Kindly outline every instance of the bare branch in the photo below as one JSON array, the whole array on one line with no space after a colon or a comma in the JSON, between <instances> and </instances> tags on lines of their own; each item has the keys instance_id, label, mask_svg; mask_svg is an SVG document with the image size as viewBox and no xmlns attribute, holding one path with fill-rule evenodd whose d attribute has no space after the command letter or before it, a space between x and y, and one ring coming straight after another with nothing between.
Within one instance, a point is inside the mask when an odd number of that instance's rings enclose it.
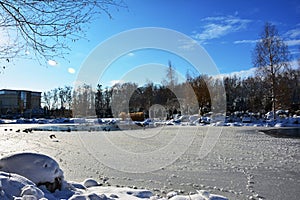
<instances>
[{"instance_id":1,"label":"bare branch","mask_svg":"<svg viewBox=\"0 0 300 200\"><path fill-rule=\"evenodd\" d=\"M21 48L26 47L32 49L34 53L38 58L49 59L56 57L64 57L68 52L68 42L73 42L85 37L86 28L83 28L83 26L90 23L98 16L104 13L106 15L111 18L110 10L113 8L126 7L121 0L38 0L0 0L0 59L22 55ZM3 34L7 36L3 39ZM8 40L13 42L7 43Z\"/></svg>"}]
</instances>

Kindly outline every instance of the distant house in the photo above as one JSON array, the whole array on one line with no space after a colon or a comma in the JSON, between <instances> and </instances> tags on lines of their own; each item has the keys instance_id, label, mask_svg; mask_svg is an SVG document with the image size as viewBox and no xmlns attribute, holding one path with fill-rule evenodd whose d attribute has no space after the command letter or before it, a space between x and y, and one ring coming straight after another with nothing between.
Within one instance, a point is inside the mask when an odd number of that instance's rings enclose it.
<instances>
[{"instance_id":1,"label":"distant house","mask_svg":"<svg viewBox=\"0 0 300 200\"><path fill-rule=\"evenodd\" d=\"M41 115L41 92L30 91L24 90L15 90L4 89L0 90L0 116L3 118L9 118L16 117L20 116L29 118L39 116Z\"/></svg>"}]
</instances>

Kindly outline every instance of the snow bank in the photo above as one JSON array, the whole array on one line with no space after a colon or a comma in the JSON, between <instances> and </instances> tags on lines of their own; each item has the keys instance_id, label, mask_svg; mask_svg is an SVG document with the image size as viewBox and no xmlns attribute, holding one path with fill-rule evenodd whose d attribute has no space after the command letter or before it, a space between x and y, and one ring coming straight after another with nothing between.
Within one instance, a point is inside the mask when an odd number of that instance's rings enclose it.
<instances>
[{"instance_id":1,"label":"snow bank","mask_svg":"<svg viewBox=\"0 0 300 200\"><path fill-rule=\"evenodd\" d=\"M274 120L271 114L267 114L265 117L261 116L261 117L256 116L252 113L238 113L234 115L230 116L226 116L221 114L214 114L210 113L206 116L192 115L177 115L174 119L168 120L147 119L143 122L137 121L122 121L118 118L89 119L81 118L68 118L46 119L28 119L8 120L4 120L0 119L0 124L52 124L52 126L45 126L42 128L36 128L33 130L61 131L85 131L83 130L92 131L110 131L124 129L132 129L133 125L145 127L149 127L169 125L173 125L208 126L249 126L280 127L300 127L300 116L294 115L295 116L279 115Z\"/></svg>"},{"instance_id":2,"label":"snow bank","mask_svg":"<svg viewBox=\"0 0 300 200\"><path fill-rule=\"evenodd\" d=\"M96 180L92 179L87 179L81 183L69 182L63 180L63 172L56 161L48 156L42 154L32 153L18 153L0 159L0 199L7 200L15 199L18 200L30 199L45 200L47 199L52 200L59 199L82 200L90 199L97 200L112 200L116 199L123 200L138 200L142 199L159 200L171 199L172 200L227 200L227 198L220 196L211 194L206 191L200 191L196 194L187 196L179 195L173 191L172 195L165 197L155 196L151 191L143 189L138 189L114 187L106 187L100 186Z\"/></svg>"}]
</instances>

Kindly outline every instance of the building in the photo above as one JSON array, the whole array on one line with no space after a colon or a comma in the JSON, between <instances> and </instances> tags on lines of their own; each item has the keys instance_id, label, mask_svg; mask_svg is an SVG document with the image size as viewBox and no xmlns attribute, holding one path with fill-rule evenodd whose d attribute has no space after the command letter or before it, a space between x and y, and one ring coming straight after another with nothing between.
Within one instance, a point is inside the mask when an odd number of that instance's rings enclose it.
<instances>
[{"instance_id":1,"label":"building","mask_svg":"<svg viewBox=\"0 0 300 200\"><path fill-rule=\"evenodd\" d=\"M1 90L0 91L0 116L3 118L21 117L25 117L29 118L39 116L41 113L41 92L37 92L24 90L15 90L3 89Z\"/></svg>"}]
</instances>

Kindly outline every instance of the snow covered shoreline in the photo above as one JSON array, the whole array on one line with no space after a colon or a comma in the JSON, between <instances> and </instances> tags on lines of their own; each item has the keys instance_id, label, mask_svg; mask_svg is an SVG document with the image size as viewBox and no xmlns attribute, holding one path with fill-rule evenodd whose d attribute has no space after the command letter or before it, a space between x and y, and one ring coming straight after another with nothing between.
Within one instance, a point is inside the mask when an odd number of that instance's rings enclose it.
<instances>
[{"instance_id":1,"label":"snow covered shoreline","mask_svg":"<svg viewBox=\"0 0 300 200\"><path fill-rule=\"evenodd\" d=\"M102 184L101 189L115 190L111 193L118 193L115 188L139 188L143 190L152 192L153 196L157 194L165 198L169 192L176 191L178 195L198 194L197 191L207 191L232 199L258 199L262 197L269 199L298 199L300 183L298 179L300 171L299 150L299 140L274 138L258 132L263 127L209 127L187 126L167 126L160 129L164 136L150 142L153 148L147 149L149 144L144 139L148 136L155 137L155 131L159 128L128 131L133 136L143 136L141 145L122 135L122 131L108 132L92 132L86 131L68 132L46 131L35 131L31 133L15 132L17 130L32 127L32 124L1 124L0 128L1 146L1 157L13 154L17 152L35 152L48 155L56 160L64 172L65 180L80 184L87 178L91 178ZM82 138L86 138L90 141L97 141L99 135L106 134L111 137L121 147L130 150L150 150L159 147L160 143L169 141L174 132L179 130L179 134L190 135L196 133L196 137L186 152L171 164L149 173L127 173L105 166L98 157L105 147L100 145L94 152L88 151L82 143ZM215 131L222 130L222 133L216 145L205 158L199 158L199 148L208 129ZM158 163L169 156L161 155L155 158ZM50 134L55 134L56 139L49 139ZM178 141L178 148L182 145ZM129 198L137 197L130 195Z\"/></svg>"},{"instance_id":2,"label":"snow covered shoreline","mask_svg":"<svg viewBox=\"0 0 300 200\"><path fill-rule=\"evenodd\" d=\"M272 127L300 127L300 116L295 115L293 116L288 116L288 111L284 114L276 114L275 120L271 111L264 116L259 116L252 113L237 113L230 116L226 116L220 113L218 114L207 114L207 116L191 115L174 115L173 119L167 120L157 119L146 119L143 121L133 121L129 118L125 119L117 118L66 118L44 119L45 118L37 119L26 119L22 118L18 119L0 119L0 124L43 124L50 125L50 131L53 124L54 129L59 125L69 124L71 129L74 125L78 124L82 125L86 125L86 128L91 128L87 126L94 126L92 131L108 130L109 129L113 130L128 129L135 129L139 127L147 127L170 126L174 125L181 126L237 126ZM75 129L75 131L84 131L89 129ZM63 130L67 131L68 129ZM84 128L84 126L80 127Z\"/></svg>"},{"instance_id":3,"label":"snow covered shoreline","mask_svg":"<svg viewBox=\"0 0 300 200\"><path fill-rule=\"evenodd\" d=\"M200 190L195 193L188 195L181 195L175 191L171 191L164 196L156 195L149 190L143 189L124 187L103 186L108 179L103 180L103 184L91 178L87 179L82 182L73 182L64 180L63 172L56 161L47 155L37 153L25 152L17 153L4 157L0 158L0 198L4 200L18 200L16 199L25 200L30 199L43 200L50 199L48 200L62 199L79 200L84 199L91 200L113 200L117 199L124 200L136 200L140 199L163 200L167 199L174 200L191 200L228 200L227 198L219 195L210 194L210 192L204 190Z\"/></svg>"},{"instance_id":4,"label":"snow covered shoreline","mask_svg":"<svg viewBox=\"0 0 300 200\"><path fill-rule=\"evenodd\" d=\"M101 183L96 180L97 179L89 178L80 182L72 181L68 181L64 179L64 174L57 161L47 155L33 152L23 149L24 152L14 151L4 157L0 157L0 199L8 200L13 199L38 199L43 200L47 199L51 200L60 199L70 199L74 200L89 199L97 199L108 200L121 199L132 200L145 199L160 200L169 199L173 200L180 199L200 199L207 200L211 199L218 200L228 200L224 196L212 194L205 190L198 190L189 195L183 195L180 191L172 191L159 195L147 189L139 189L136 187L118 186L112 186L107 182L108 178L103 178ZM41 140L33 127L27 124L19 124L12 126L8 123L1 127L0 128L0 132L1 136L6 136L8 141L12 135L12 137L21 136L19 137L31 135L36 139ZM54 142L60 142L60 140L48 140ZM30 140L26 140L27 144L33 142ZM19 142L23 140L22 138L18 138ZM13 148L18 149L18 147L9 146ZM30 144L27 149L31 149ZM59 132L55 132L55 134L59 134ZM26 148L24 144L22 146Z\"/></svg>"}]
</instances>

